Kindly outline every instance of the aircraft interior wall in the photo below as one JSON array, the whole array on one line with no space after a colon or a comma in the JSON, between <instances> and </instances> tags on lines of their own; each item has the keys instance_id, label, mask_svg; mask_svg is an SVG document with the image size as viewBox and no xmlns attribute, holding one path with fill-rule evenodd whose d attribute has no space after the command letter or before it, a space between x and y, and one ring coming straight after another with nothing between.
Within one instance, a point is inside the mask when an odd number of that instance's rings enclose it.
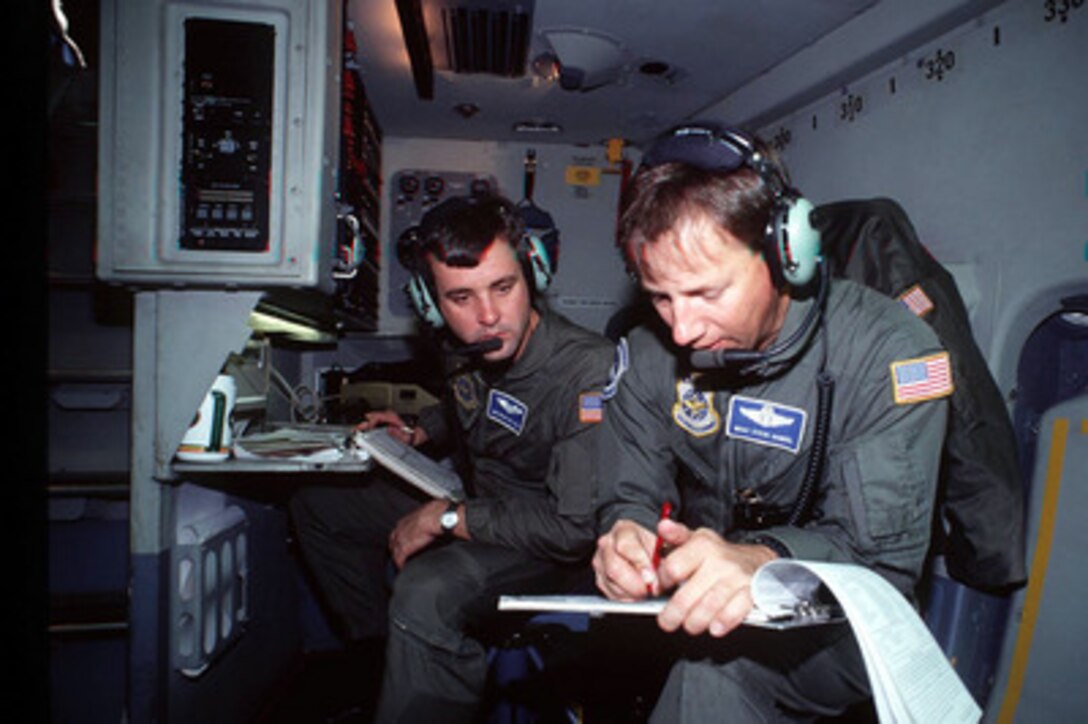
<instances>
[{"instance_id":1,"label":"aircraft interior wall","mask_svg":"<svg viewBox=\"0 0 1088 724\"><path fill-rule=\"evenodd\" d=\"M1088 286L1088 180L1084 156L1088 101L1080 71L1088 58L1088 26L1083 17L1049 18L1044 3L1007 2L834 92L763 127L761 133L778 144L797 186L815 202L876 196L892 197L905 207L926 247L954 274L969 311L975 336L1003 390L1008 391L1014 383L1019 348L1043 315L1027 321L1017 317L1043 293L1055 307L1059 297Z\"/></svg>"},{"instance_id":2,"label":"aircraft interior wall","mask_svg":"<svg viewBox=\"0 0 1088 724\"><path fill-rule=\"evenodd\" d=\"M1088 59L1088 25L1083 17L1061 17L1051 4L1008 2L762 128L761 133L780 150L797 186L815 203L880 196L893 198L905 208L925 245L953 274L968 309L974 335L1018 423L1031 551L1038 535L1054 536L1056 550L1075 543L1083 512L1051 529L1036 522L1043 485L1033 453L1041 412L1084 391L1084 310L1056 324L1064 299L1088 293L1088 181L1083 130L1088 124L1088 99L1079 70ZM938 573L927 621L974 695L987 706L986 720L1042 721L1085 709L1085 696L1068 691L1056 699L1043 682L1067 668L1070 654L1057 638L1033 649L1028 677L1017 680L1014 672L1027 670L1025 649L1012 650L1030 593L1021 590L1005 600L961 587ZM1076 588L1077 582L1052 574L1046 582L1051 615ZM1073 616L1067 634L1081 641L1086 634L1080 620ZM1036 585L1046 567L1032 560Z\"/></svg>"}]
</instances>

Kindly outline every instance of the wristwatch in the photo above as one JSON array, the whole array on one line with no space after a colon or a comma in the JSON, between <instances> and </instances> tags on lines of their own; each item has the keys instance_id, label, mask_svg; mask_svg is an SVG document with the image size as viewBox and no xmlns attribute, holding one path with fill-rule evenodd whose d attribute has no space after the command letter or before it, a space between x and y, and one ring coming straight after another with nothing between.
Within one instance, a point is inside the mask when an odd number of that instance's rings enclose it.
<instances>
[{"instance_id":1,"label":"wristwatch","mask_svg":"<svg viewBox=\"0 0 1088 724\"><path fill-rule=\"evenodd\" d=\"M762 545L772 550L780 558L792 558L792 554L788 547L778 539L768 535L756 535L749 539L747 543Z\"/></svg>"},{"instance_id":2,"label":"wristwatch","mask_svg":"<svg viewBox=\"0 0 1088 724\"><path fill-rule=\"evenodd\" d=\"M458 504L451 501L446 509L440 517L440 524L444 537L453 537L454 530L460 521L460 516L458 512Z\"/></svg>"}]
</instances>

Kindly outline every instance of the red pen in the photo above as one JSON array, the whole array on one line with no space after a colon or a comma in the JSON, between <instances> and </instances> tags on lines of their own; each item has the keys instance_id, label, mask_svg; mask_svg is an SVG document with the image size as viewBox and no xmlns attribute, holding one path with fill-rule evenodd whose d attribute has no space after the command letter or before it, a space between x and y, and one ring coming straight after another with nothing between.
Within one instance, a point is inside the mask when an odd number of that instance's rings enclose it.
<instances>
[{"instance_id":1,"label":"red pen","mask_svg":"<svg viewBox=\"0 0 1088 724\"><path fill-rule=\"evenodd\" d=\"M659 567L663 543L662 539L659 532L655 540L654 549L652 555L652 567L655 573ZM670 501L665 501L662 505L659 518L659 522L669 518L672 508ZM647 591L648 595L652 595L652 584L647 582Z\"/></svg>"}]
</instances>

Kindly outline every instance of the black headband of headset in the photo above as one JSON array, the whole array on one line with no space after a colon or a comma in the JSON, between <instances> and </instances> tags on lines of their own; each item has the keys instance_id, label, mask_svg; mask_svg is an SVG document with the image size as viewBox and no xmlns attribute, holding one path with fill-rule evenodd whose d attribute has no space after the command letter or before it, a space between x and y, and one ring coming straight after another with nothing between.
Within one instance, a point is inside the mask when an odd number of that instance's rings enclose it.
<instances>
[{"instance_id":1,"label":"black headband of headset","mask_svg":"<svg viewBox=\"0 0 1088 724\"><path fill-rule=\"evenodd\" d=\"M656 140L643 155L642 166L651 167L670 162L684 163L708 171L730 172L744 166L752 168L777 196L790 192L779 169L760 152L753 139L742 131L710 122L678 126Z\"/></svg>"},{"instance_id":2,"label":"black headband of headset","mask_svg":"<svg viewBox=\"0 0 1088 724\"><path fill-rule=\"evenodd\" d=\"M736 133L720 127L707 124L676 127L653 142L644 155L641 164L652 167L667 162L686 163L706 170L725 171L733 170L745 164L746 158L755 152L750 143L746 148L740 145L748 140Z\"/></svg>"}]
</instances>

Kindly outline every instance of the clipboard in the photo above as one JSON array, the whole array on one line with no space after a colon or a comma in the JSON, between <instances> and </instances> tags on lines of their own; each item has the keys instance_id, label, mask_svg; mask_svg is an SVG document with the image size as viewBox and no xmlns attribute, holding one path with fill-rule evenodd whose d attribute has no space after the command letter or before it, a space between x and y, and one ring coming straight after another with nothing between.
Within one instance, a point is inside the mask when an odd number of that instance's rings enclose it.
<instances>
[{"instance_id":1,"label":"clipboard","mask_svg":"<svg viewBox=\"0 0 1088 724\"><path fill-rule=\"evenodd\" d=\"M665 607L668 598L658 597L629 602L614 601L598 595L504 595L499 598L498 611L562 612L584 613L594 618L610 614L657 615ZM799 601L793 605L772 612L753 607L744 621L744 625L779 630L842 622L846 620L840 607L832 603L814 603L807 601Z\"/></svg>"},{"instance_id":2,"label":"clipboard","mask_svg":"<svg viewBox=\"0 0 1088 724\"><path fill-rule=\"evenodd\" d=\"M383 427L371 430L355 432L351 439L352 445L368 454L378 463L412 485L436 498L462 502L465 498L464 486L458 474L453 469L448 468L409 445L395 438Z\"/></svg>"}]
</instances>

